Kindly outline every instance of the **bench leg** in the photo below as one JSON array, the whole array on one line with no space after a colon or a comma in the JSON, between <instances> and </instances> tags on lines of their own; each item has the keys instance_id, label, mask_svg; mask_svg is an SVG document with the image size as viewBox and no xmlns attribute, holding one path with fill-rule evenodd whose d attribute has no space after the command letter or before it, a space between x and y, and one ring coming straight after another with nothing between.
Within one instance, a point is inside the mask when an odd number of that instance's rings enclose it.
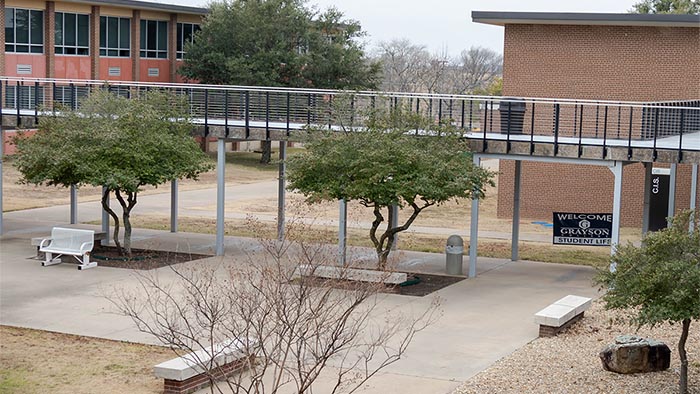
<instances>
[{"instance_id":1,"label":"bench leg","mask_svg":"<svg viewBox=\"0 0 700 394\"><path fill-rule=\"evenodd\" d=\"M45 258L43 262L42 261L42 266L47 266L59 264L62 262L60 258L60 254L58 257L54 258L52 257L52 253L50 252L45 252Z\"/></svg>"},{"instance_id":2,"label":"bench leg","mask_svg":"<svg viewBox=\"0 0 700 394\"><path fill-rule=\"evenodd\" d=\"M89 259L89 253L85 253L87 254L83 255L82 264L78 266L78 269L81 270L97 267L97 262L90 262Z\"/></svg>"}]
</instances>

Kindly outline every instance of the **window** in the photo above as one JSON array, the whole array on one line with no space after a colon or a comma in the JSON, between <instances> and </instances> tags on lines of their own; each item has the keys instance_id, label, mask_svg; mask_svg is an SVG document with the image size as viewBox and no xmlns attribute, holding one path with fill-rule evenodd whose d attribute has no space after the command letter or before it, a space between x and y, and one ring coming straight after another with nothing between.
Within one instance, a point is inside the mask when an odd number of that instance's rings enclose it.
<instances>
[{"instance_id":1,"label":"window","mask_svg":"<svg viewBox=\"0 0 700 394\"><path fill-rule=\"evenodd\" d=\"M100 18L100 56L126 57L130 56L130 18L102 16Z\"/></svg>"},{"instance_id":2,"label":"window","mask_svg":"<svg viewBox=\"0 0 700 394\"><path fill-rule=\"evenodd\" d=\"M44 33L43 20L43 11L12 8L5 8L5 52L24 53L43 53Z\"/></svg>"},{"instance_id":3,"label":"window","mask_svg":"<svg viewBox=\"0 0 700 394\"><path fill-rule=\"evenodd\" d=\"M177 51L176 56L178 60L184 58L186 43L193 43L195 33L200 30L200 25L196 24L188 23L177 23L177 36L176 40L177 44Z\"/></svg>"},{"instance_id":4,"label":"window","mask_svg":"<svg viewBox=\"0 0 700 394\"><path fill-rule=\"evenodd\" d=\"M89 15L59 12L55 12L55 53L69 55L89 55Z\"/></svg>"},{"instance_id":5,"label":"window","mask_svg":"<svg viewBox=\"0 0 700 394\"><path fill-rule=\"evenodd\" d=\"M140 57L145 58L156 58L167 59L168 44L167 21L141 20L140 23Z\"/></svg>"},{"instance_id":6,"label":"window","mask_svg":"<svg viewBox=\"0 0 700 394\"><path fill-rule=\"evenodd\" d=\"M41 87L37 89L33 86L8 86L4 89L5 99L5 104L7 108L20 109L34 109L38 105L40 106L44 104L44 92Z\"/></svg>"}]
</instances>

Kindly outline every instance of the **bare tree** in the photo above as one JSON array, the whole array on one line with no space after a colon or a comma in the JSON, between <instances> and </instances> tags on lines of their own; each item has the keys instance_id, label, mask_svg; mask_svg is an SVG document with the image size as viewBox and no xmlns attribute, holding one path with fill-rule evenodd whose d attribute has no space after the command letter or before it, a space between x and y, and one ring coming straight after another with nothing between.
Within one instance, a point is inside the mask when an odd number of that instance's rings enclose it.
<instances>
[{"instance_id":1,"label":"bare tree","mask_svg":"<svg viewBox=\"0 0 700 394\"><path fill-rule=\"evenodd\" d=\"M490 49L482 47L472 47L468 50L462 51L454 70L453 78L454 86L452 93L460 94L471 93L478 89L484 89L488 86L498 77L502 74L502 64L503 60L501 55Z\"/></svg>"},{"instance_id":2,"label":"bare tree","mask_svg":"<svg viewBox=\"0 0 700 394\"><path fill-rule=\"evenodd\" d=\"M408 39L396 39L389 42L380 42L377 57L381 62L383 70L383 81L381 87L383 91L415 92L419 92L423 90L421 84L423 78L421 75L426 67L430 62L431 55L424 46L412 44Z\"/></svg>"},{"instance_id":3,"label":"bare tree","mask_svg":"<svg viewBox=\"0 0 700 394\"><path fill-rule=\"evenodd\" d=\"M431 53L423 46L412 44L408 39L402 39L380 43L376 57L382 63L384 79L381 88L386 91L438 93L467 94L486 89L490 85L502 74L502 56L490 49L481 47L473 47L463 51L458 58L451 58L446 50L439 52Z\"/></svg>"},{"instance_id":4,"label":"bare tree","mask_svg":"<svg viewBox=\"0 0 700 394\"><path fill-rule=\"evenodd\" d=\"M254 253L243 263L220 261L216 266L202 265L189 269L172 267L173 279L166 280L152 274L139 275L139 290L121 290L110 298L120 313L132 318L139 330L151 334L179 355L203 349L209 354L221 351L215 344L237 340L245 354L256 355L244 361L246 372L226 374L210 361L196 360L202 369L207 371L214 392L253 393L275 393L281 388L300 393L310 393L322 372L332 377L323 381L331 386L322 388L324 393L352 393L381 370L399 360L405 353L415 334L434 322L437 316L437 303L413 316L390 313L381 305L382 284L349 282L342 268L340 280L321 280L298 275L298 264L318 265L335 259L333 249L324 244L302 241L318 236L310 226L295 224L287 227L288 238L283 242L259 238L261 252ZM251 228L260 228L256 223L250 223Z\"/></svg>"}]
</instances>

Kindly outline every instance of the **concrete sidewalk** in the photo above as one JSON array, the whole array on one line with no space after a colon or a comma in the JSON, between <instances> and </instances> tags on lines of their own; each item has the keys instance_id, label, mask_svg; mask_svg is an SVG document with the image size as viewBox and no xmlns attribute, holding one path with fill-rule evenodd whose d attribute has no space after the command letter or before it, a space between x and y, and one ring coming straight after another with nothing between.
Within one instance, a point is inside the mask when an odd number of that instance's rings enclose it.
<instances>
[{"instance_id":1,"label":"concrete sidewalk","mask_svg":"<svg viewBox=\"0 0 700 394\"><path fill-rule=\"evenodd\" d=\"M385 307L399 313L427 305L436 295L442 298L443 316L438 322L416 336L405 358L388 368L363 389L362 393L397 393L408 394L449 393L470 377L537 337L538 328L533 321L534 313L557 299L569 294L595 297L597 292L591 285L592 269L588 267L479 258L477 278L465 280L423 298L387 294L382 302ZM0 324L145 343L154 343L153 339L137 331L130 319L114 314L110 302L104 297L116 288L130 289L138 283L130 270L102 267L80 272L69 263L44 268L34 259L35 251L29 243L30 237L48 234L53 222L8 218L5 223L8 231L0 240ZM212 235L166 232L135 229L134 246L170 250L188 250L199 253L211 253L215 241ZM444 269L444 255L401 251L399 267L413 271L440 272ZM226 260L238 259L257 246L249 239L226 237ZM220 261L218 257L185 264L214 264ZM160 278L167 279L172 274L166 267L157 271ZM357 248L357 254L372 253Z\"/></svg>"},{"instance_id":2,"label":"concrete sidewalk","mask_svg":"<svg viewBox=\"0 0 700 394\"><path fill-rule=\"evenodd\" d=\"M199 217L216 219L216 189L185 190L178 193L178 212L180 217ZM277 197L278 181L266 181L254 183L227 186L225 192L226 204L238 201L254 201L262 197ZM68 222L70 209L68 204L48 207L8 212L4 215L5 220L15 219L25 221L51 221L57 223ZM154 194L140 195L132 214L135 218L141 213L170 217L170 196L169 192ZM469 237L469 218L465 217L464 227L458 229L412 225L408 232L442 235L446 238L451 234L460 234L466 241ZM78 223L96 222L101 220L102 208L99 201L88 201L78 203ZM520 241L540 242L551 243L551 234L527 232L521 230ZM511 232L506 232L479 230L479 239L496 239L511 240ZM338 227L338 219L297 218L297 221L321 226ZM225 219L244 219L248 218L248 213L225 211ZM359 222L350 220L347 224L349 228L367 229L371 227L371 222ZM264 214L254 214L259 221L276 223L277 219L276 215ZM119 205L114 199L112 206Z\"/></svg>"}]
</instances>

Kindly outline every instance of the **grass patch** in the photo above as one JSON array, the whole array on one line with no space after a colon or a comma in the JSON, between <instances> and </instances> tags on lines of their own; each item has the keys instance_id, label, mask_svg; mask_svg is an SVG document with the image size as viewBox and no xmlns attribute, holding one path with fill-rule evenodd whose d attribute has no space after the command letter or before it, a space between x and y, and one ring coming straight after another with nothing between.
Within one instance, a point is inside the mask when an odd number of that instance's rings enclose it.
<instances>
[{"instance_id":1,"label":"grass patch","mask_svg":"<svg viewBox=\"0 0 700 394\"><path fill-rule=\"evenodd\" d=\"M0 369L0 394L20 394L32 392L30 382L26 379L27 371L22 368L18 368L16 369Z\"/></svg>"}]
</instances>

